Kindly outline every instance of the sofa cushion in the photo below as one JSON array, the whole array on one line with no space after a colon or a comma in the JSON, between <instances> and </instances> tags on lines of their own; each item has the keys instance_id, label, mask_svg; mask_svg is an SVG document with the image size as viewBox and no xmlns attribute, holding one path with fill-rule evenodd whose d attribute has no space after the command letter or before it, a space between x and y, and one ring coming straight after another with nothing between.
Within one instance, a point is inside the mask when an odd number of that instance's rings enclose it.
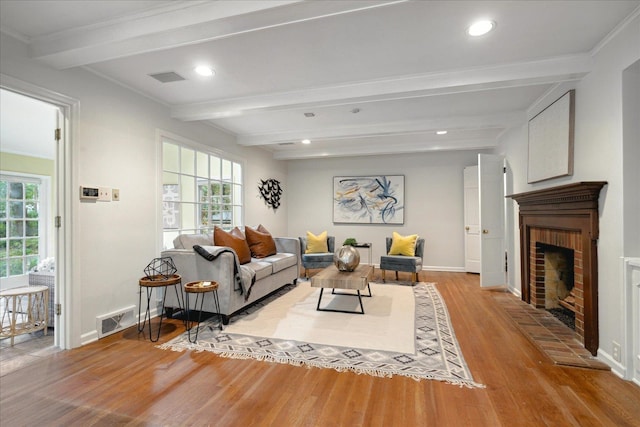
<instances>
[{"instance_id":1,"label":"sofa cushion","mask_svg":"<svg viewBox=\"0 0 640 427\"><path fill-rule=\"evenodd\" d=\"M251 262L251 252L242 232L237 226L231 232L227 232L216 226L214 229L214 245L219 246L224 246L229 247L235 251L238 257L240 264L245 264Z\"/></svg>"},{"instance_id":2,"label":"sofa cushion","mask_svg":"<svg viewBox=\"0 0 640 427\"><path fill-rule=\"evenodd\" d=\"M181 234L176 237L173 241L174 248L179 249L190 249L196 245L205 246L209 246L213 244L213 239L211 235L207 234Z\"/></svg>"},{"instance_id":3,"label":"sofa cushion","mask_svg":"<svg viewBox=\"0 0 640 427\"><path fill-rule=\"evenodd\" d=\"M307 245L305 251L305 253L309 254L314 253L325 253L329 252L327 242L327 231L323 232L317 236L307 230Z\"/></svg>"},{"instance_id":4,"label":"sofa cushion","mask_svg":"<svg viewBox=\"0 0 640 427\"><path fill-rule=\"evenodd\" d=\"M243 265L251 269L255 272L255 276L256 282L264 278L269 276L273 273L273 269L272 264L261 259L252 259L252 262Z\"/></svg>"},{"instance_id":5,"label":"sofa cushion","mask_svg":"<svg viewBox=\"0 0 640 427\"><path fill-rule=\"evenodd\" d=\"M278 253L276 254L265 258L261 260L272 264L273 273L276 273L285 269L289 267L297 265L297 258L295 254L287 253Z\"/></svg>"},{"instance_id":6,"label":"sofa cushion","mask_svg":"<svg viewBox=\"0 0 640 427\"><path fill-rule=\"evenodd\" d=\"M249 246L252 258L264 258L276 254L276 245L274 240L270 233L268 233L261 224L256 231L247 225L245 228L246 239Z\"/></svg>"}]
</instances>

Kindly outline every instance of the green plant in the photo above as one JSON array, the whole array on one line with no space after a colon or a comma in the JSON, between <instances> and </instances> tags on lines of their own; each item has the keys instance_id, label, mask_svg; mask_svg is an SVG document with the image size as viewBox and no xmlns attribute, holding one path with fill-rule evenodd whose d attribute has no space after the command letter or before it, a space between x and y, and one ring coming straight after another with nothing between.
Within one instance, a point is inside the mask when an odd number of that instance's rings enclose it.
<instances>
[{"instance_id":1,"label":"green plant","mask_svg":"<svg viewBox=\"0 0 640 427\"><path fill-rule=\"evenodd\" d=\"M357 242L355 238L348 238L344 241L343 245L346 246L353 246L357 245Z\"/></svg>"}]
</instances>

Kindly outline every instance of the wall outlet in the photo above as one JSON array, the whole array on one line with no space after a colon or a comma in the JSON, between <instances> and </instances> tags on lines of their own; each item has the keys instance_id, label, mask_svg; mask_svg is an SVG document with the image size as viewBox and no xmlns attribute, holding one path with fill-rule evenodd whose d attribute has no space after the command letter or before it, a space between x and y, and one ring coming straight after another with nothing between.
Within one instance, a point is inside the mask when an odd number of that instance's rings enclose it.
<instances>
[{"instance_id":1,"label":"wall outlet","mask_svg":"<svg viewBox=\"0 0 640 427\"><path fill-rule=\"evenodd\" d=\"M620 344L614 341L612 343L612 356L615 361L620 362L621 362L621 348Z\"/></svg>"}]
</instances>

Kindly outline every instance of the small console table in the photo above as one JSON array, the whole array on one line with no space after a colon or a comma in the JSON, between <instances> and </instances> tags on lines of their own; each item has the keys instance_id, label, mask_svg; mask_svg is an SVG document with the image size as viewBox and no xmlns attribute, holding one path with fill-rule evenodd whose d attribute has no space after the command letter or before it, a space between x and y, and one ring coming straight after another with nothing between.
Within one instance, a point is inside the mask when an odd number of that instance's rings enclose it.
<instances>
[{"instance_id":1,"label":"small console table","mask_svg":"<svg viewBox=\"0 0 640 427\"><path fill-rule=\"evenodd\" d=\"M11 337L11 346L14 346L14 336L44 330L44 334L47 335L47 327L49 290L47 286L27 286L0 291L1 327L0 334L0 338Z\"/></svg>"},{"instance_id":2,"label":"small console table","mask_svg":"<svg viewBox=\"0 0 640 427\"><path fill-rule=\"evenodd\" d=\"M361 248L365 248L368 249L368 265L372 265L372 243L356 243L358 244L354 244L353 246L359 249Z\"/></svg>"}]
</instances>

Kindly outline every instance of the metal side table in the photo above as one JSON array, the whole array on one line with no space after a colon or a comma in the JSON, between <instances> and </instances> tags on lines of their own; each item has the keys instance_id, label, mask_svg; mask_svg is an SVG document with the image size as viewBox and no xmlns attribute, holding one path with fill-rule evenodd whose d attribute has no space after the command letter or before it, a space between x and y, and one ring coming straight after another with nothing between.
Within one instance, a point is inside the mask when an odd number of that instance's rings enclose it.
<instances>
[{"instance_id":1,"label":"metal side table","mask_svg":"<svg viewBox=\"0 0 640 427\"><path fill-rule=\"evenodd\" d=\"M188 333L188 340L194 344L197 340L197 339L202 319L203 305L205 296L207 293L211 293L213 297L217 315L219 316L220 327L222 330L222 315L220 312L220 306L217 291L218 287L218 283L214 281L197 281L195 282L190 282L184 285L186 299L185 303L186 313L186 326ZM191 317L189 299L190 294L195 294L196 300L195 298L194 309L198 310L198 299L201 298L198 319L198 323L193 341L191 338L191 331L193 324Z\"/></svg>"}]
</instances>

